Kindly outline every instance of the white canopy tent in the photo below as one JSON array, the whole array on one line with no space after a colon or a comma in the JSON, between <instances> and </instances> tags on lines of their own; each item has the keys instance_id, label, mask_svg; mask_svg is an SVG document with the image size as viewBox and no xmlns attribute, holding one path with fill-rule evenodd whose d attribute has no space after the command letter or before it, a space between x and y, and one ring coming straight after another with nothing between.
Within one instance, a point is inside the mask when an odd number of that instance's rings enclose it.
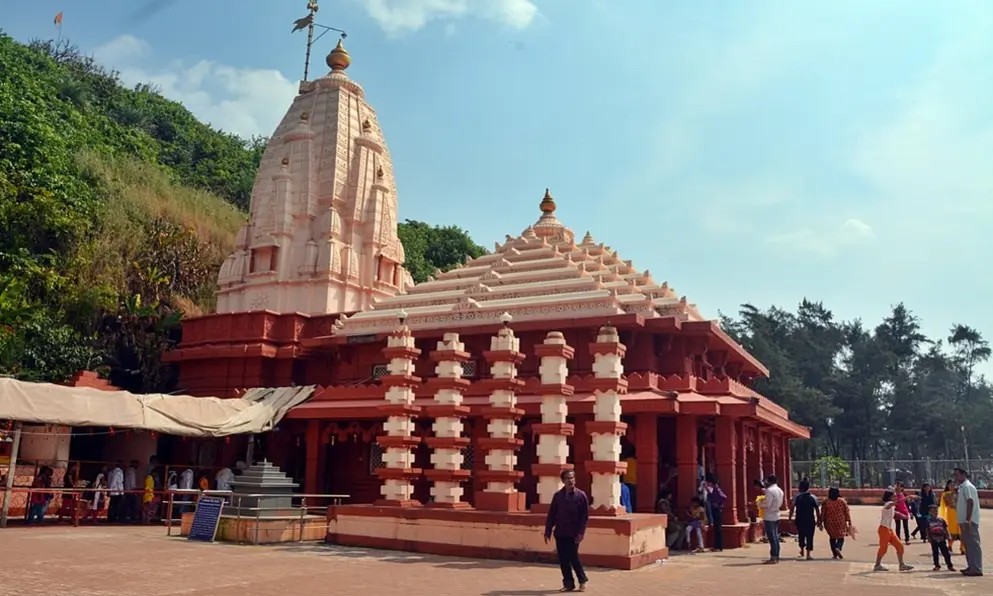
<instances>
[{"instance_id":1,"label":"white canopy tent","mask_svg":"<svg viewBox=\"0 0 993 596\"><path fill-rule=\"evenodd\" d=\"M148 430L171 435L195 437L215 437L266 432L274 428L290 409L307 401L313 394L315 386L249 389L241 398L227 399L160 394L135 394L125 391L108 391L85 387L73 387L43 383L31 383L8 378L0 378L0 418L15 421L17 425L14 435L9 467L12 471L16 465L23 423L54 424L70 426L93 426ZM6 527L14 476L9 470L0 511L0 527Z\"/></svg>"},{"instance_id":2,"label":"white canopy tent","mask_svg":"<svg viewBox=\"0 0 993 596\"><path fill-rule=\"evenodd\" d=\"M72 387L43 383L31 383L8 378L0 378L0 418L26 423L111 427L125 429L142 429L171 435L195 437L219 437L238 434L259 433L271 430L290 409L308 400L313 394L315 386L249 389L242 397L229 399L160 394L135 394L125 391L107 391L84 387Z\"/></svg>"}]
</instances>

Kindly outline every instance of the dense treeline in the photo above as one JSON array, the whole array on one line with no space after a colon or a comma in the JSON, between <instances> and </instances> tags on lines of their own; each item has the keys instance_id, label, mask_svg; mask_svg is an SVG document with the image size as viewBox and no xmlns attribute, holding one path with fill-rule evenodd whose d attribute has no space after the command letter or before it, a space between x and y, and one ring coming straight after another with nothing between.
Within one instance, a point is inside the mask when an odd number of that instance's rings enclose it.
<instances>
[{"instance_id":1,"label":"dense treeline","mask_svg":"<svg viewBox=\"0 0 993 596\"><path fill-rule=\"evenodd\" d=\"M29 380L62 381L81 368L100 368L118 385L136 392L172 389L172 371L161 366L159 355L179 340L180 318L213 309L216 273L243 221L266 138L241 139L201 123L181 104L168 100L148 85L128 86L68 42L35 41L24 45L0 32L0 347L0 372ZM416 279L423 280L437 267L444 269L482 251L458 228L437 228L409 221L400 230Z\"/></svg>"},{"instance_id":2,"label":"dense treeline","mask_svg":"<svg viewBox=\"0 0 993 596\"><path fill-rule=\"evenodd\" d=\"M774 307L764 311L745 304L736 319L723 317L723 327L772 371L770 378L758 381L756 389L789 409L792 418L813 429L813 441L794 444L794 459L812 460L824 457L837 457L847 460L899 460L931 458L961 461L964 457L963 426L971 457L989 457L993 451L993 388L975 369L991 357L990 345L974 327L956 323L945 338L929 338L921 332L919 320L902 304L896 305L885 319L871 329L859 321L838 321L824 305L804 300L794 313Z\"/></svg>"}]
</instances>

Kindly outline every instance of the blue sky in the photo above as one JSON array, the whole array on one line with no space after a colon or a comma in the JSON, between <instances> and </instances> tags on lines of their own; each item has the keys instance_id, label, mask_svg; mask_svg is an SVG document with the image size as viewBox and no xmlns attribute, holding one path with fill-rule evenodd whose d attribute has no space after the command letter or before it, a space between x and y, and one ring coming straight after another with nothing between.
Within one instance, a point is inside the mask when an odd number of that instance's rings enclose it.
<instances>
[{"instance_id":1,"label":"blue sky","mask_svg":"<svg viewBox=\"0 0 993 596\"><path fill-rule=\"evenodd\" d=\"M993 251L993 56L993 13L986 2L831 2L604 0L322 0L318 22L348 30L352 77L362 83L381 120L396 168L401 217L462 226L487 247L533 222L545 186L557 197L560 218L580 235L587 230L696 302L706 315L736 311L739 303L794 305L804 297L823 301L841 318L860 317L873 325L901 300L921 317L926 333L942 338L956 321L974 325L992 339L993 270L986 259ZM306 14L306 2L90 0L25 3L0 0L0 24L16 38L54 37L53 16L65 11L63 34L133 81L151 80L206 121L240 134L269 134L283 114L302 72L304 34L290 35L292 21ZM315 74L324 74L323 57L336 41L330 34L316 47Z\"/></svg>"}]
</instances>

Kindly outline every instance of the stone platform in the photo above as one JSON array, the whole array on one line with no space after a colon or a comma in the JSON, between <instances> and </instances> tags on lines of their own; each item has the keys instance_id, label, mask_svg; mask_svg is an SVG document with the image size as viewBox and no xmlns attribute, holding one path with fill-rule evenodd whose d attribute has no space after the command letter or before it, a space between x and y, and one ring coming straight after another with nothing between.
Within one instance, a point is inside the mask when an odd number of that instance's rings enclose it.
<instances>
[{"instance_id":1,"label":"stone platform","mask_svg":"<svg viewBox=\"0 0 993 596\"><path fill-rule=\"evenodd\" d=\"M553 545L543 543L545 516L540 514L491 512L471 510L455 510L415 507L383 507L371 505L344 505L328 507L328 530L326 542L330 544L407 551L427 554L534 562L554 562L556 557ZM585 565L626 570L636 569L668 557L665 541L666 515L635 514L621 517L591 517L582 547L583 560Z\"/></svg>"},{"instance_id":2,"label":"stone platform","mask_svg":"<svg viewBox=\"0 0 993 596\"><path fill-rule=\"evenodd\" d=\"M216 537L217 541L257 544L272 544L305 541L319 541L327 535L326 522L325 517L310 515L301 517L301 515L263 518L258 520L254 518L221 515ZM188 536L195 513L183 513L181 521L180 536Z\"/></svg>"}]
</instances>

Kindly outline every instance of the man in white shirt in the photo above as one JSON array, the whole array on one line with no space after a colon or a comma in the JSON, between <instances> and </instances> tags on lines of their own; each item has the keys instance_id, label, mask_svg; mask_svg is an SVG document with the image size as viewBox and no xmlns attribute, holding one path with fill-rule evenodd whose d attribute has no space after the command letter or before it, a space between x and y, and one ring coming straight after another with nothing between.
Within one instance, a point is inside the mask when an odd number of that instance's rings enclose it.
<instances>
[{"instance_id":1,"label":"man in white shirt","mask_svg":"<svg viewBox=\"0 0 993 596\"><path fill-rule=\"evenodd\" d=\"M122 462L116 462L108 474L108 485L109 501L107 515L108 521L114 523L122 521L124 493L124 472L122 468Z\"/></svg>"},{"instance_id":2,"label":"man in white shirt","mask_svg":"<svg viewBox=\"0 0 993 596\"><path fill-rule=\"evenodd\" d=\"M216 490L221 491L231 491L231 482L234 480L235 476L233 472L229 467L225 467L218 472L215 477L216 486Z\"/></svg>"},{"instance_id":3,"label":"man in white shirt","mask_svg":"<svg viewBox=\"0 0 993 596\"><path fill-rule=\"evenodd\" d=\"M967 568L961 571L964 576L983 577L982 558L982 550L980 538L980 503L977 490L969 478L969 474L963 469L957 467L954 471L955 480L958 485L957 520L960 528L961 538L966 550Z\"/></svg>"},{"instance_id":4,"label":"man in white shirt","mask_svg":"<svg viewBox=\"0 0 993 596\"><path fill-rule=\"evenodd\" d=\"M780 529L781 509L784 503L785 496L783 491L778 485L778 478L774 475L770 475L767 479L764 491L765 498L763 504L764 508L763 519L764 530L770 546L770 557L766 564L777 564L780 559Z\"/></svg>"},{"instance_id":5,"label":"man in white shirt","mask_svg":"<svg viewBox=\"0 0 993 596\"><path fill-rule=\"evenodd\" d=\"M136 460L131 460L129 467L124 471L124 488L125 494L123 500L123 506L124 512L122 516L127 522L135 522L139 521L140 515L141 496L136 492L137 486L137 469L140 463Z\"/></svg>"}]
</instances>

